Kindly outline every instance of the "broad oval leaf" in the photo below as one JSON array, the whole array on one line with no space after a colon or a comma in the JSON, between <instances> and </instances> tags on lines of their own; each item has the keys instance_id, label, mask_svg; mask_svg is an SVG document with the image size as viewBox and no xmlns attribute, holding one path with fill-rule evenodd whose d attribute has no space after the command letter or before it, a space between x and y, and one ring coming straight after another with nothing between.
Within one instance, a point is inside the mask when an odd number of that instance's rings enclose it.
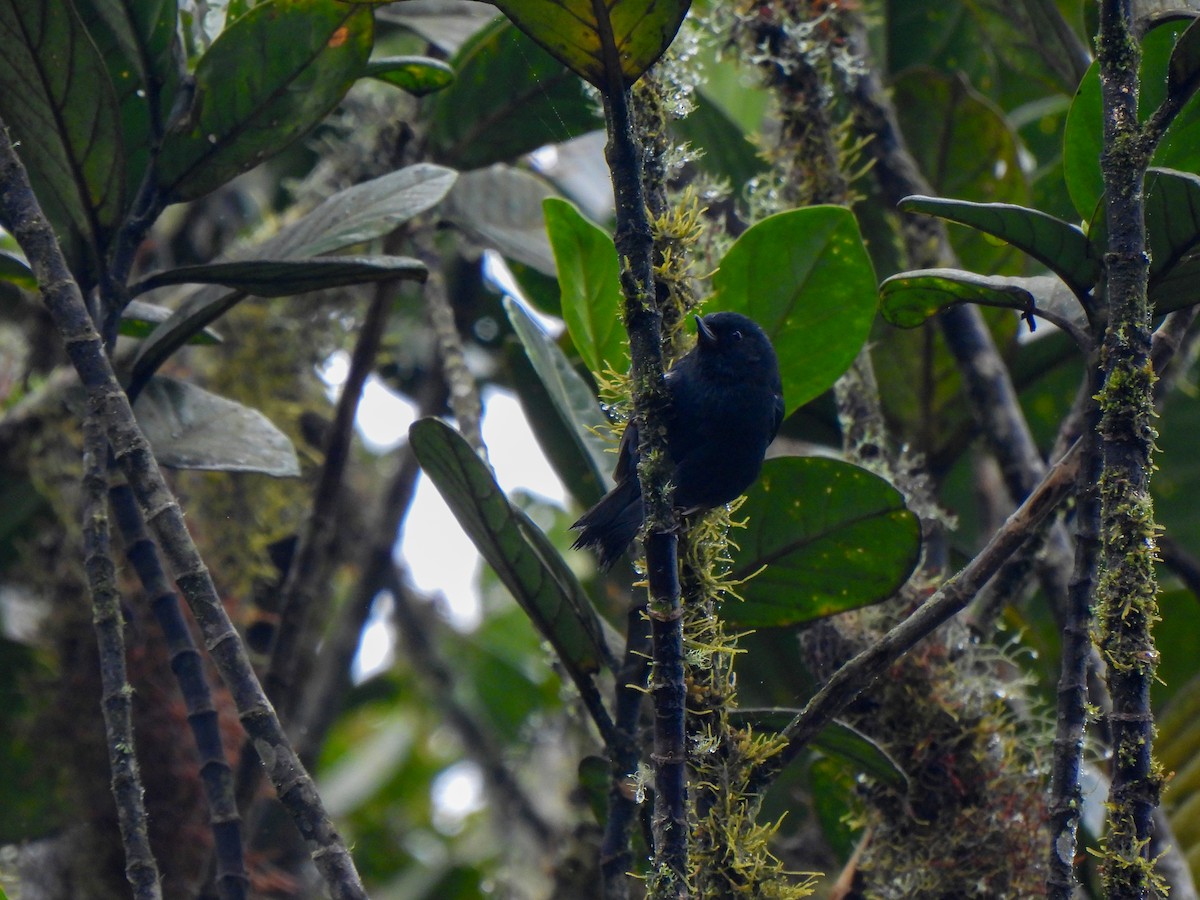
<instances>
[{"instance_id":1,"label":"broad oval leaf","mask_svg":"<svg viewBox=\"0 0 1200 900\"><path fill-rule=\"evenodd\" d=\"M573 368L563 353L516 300L506 296L504 306L508 317L549 403L539 413L552 415L555 420L554 437L567 436L565 441L549 441L550 436L537 429L540 416L529 416L543 448L555 463L555 468L572 487L577 499L589 506L598 501L611 484L608 474L615 458L605 452L609 445L600 437L607 423L590 388Z\"/></svg>"},{"instance_id":2,"label":"broad oval leaf","mask_svg":"<svg viewBox=\"0 0 1200 900\"><path fill-rule=\"evenodd\" d=\"M613 83L632 84L662 55L673 40L690 6L690 0L578 0L492 0L518 27L574 72L605 92ZM610 65L619 71L610 73Z\"/></svg>"},{"instance_id":3,"label":"broad oval leaf","mask_svg":"<svg viewBox=\"0 0 1200 900\"><path fill-rule=\"evenodd\" d=\"M126 160L127 202L132 203L134 190L142 181L149 165L152 151L166 130L184 73L183 53L179 36L179 5L177 0L139 0L135 3L106 0L75 0L75 5L107 66L119 106Z\"/></svg>"},{"instance_id":4,"label":"broad oval leaf","mask_svg":"<svg viewBox=\"0 0 1200 900\"><path fill-rule=\"evenodd\" d=\"M318 123L339 101L366 67L373 40L373 19L370 7L331 0L267 0L229 24L196 65L194 106L182 126L167 133L158 169L159 185L173 203L200 197L279 151Z\"/></svg>"},{"instance_id":5,"label":"broad oval leaf","mask_svg":"<svg viewBox=\"0 0 1200 900\"><path fill-rule=\"evenodd\" d=\"M557 198L549 198L543 202L546 227L554 254L561 294L561 313L575 346L590 370L599 374L607 369L623 372L628 369L629 354L622 316L623 299L619 277L619 264L614 243L608 232L588 220L570 202Z\"/></svg>"},{"instance_id":6,"label":"broad oval leaf","mask_svg":"<svg viewBox=\"0 0 1200 900\"><path fill-rule=\"evenodd\" d=\"M488 168L461 174L447 197L442 210L446 218L484 246L493 248L507 258L528 266L544 275L554 277L556 273L555 260L545 226L543 204L548 197L556 196L556 192L547 181L529 172L502 164L497 164Z\"/></svg>"},{"instance_id":7,"label":"broad oval leaf","mask_svg":"<svg viewBox=\"0 0 1200 900\"><path fill-rule=\"evenodd\" d=\"M905 198L899 205L902 210L935 216L969 226L1003 240L1033 257L1063 278L1075 293L1082 296L1090 292L1100 277L1101 265L1088 239L1078 227L1034 209L1003 203L977 203L915 195Z\"/></svg>"},{"instance_id":8,"label":"broad oval leaf","mask_svg":"<svg viewBox=\"0 0 1200 900\"><path fill-rule=\"evenodd\" d=\"M328 253L381 237L441 202L453 186L458 176L452 169L422 162L336 192L292 225L285 226L278 234L248 252L259 257L308 257Z\"/></svg>"},{"instance_id":9,"label":"broad oval leaf","mask_svg":"<svg viewBox=\"0 0 1200 900\"><path fill-rule=\"evenodd\" d=\"M117 98L105 64L73 5L9 0L0 1L0 117L9 128L43 209L58 233L75 274L88 288L123 211L125 192L125 160Z\"/></svg>"},{"instance_id":10,"label":"broad oval leaf","mask_svg":"<svg viewBox=\"0 0 1200 900\"><path fill-rule=\"evenodd\" d=\"M546 144L559 143L577 135L603 127L603 122L578 79L559 62L501 17L471 38L451 61L456 77L452 84L429 100L429 140L436 160L464 169L475 169L498 162L509 161Z\"/></svg>"},{"instance_id":11,"label":"broad oval leaf","mask_svg":"<svg viewBox=\"0 0 1200 900\"><path fill-rule=\"evenodd\" d=\"M236 472L255 472L278 477L297 477L301 472L292 442L260 412L187 383L164 377L155 377L148 382L134 404L134 413L159 463L172 468Z\"/></svg>"},{"instance_id":12,"label":"broad oval leaf","mask_svg":"<svg viewBox=\"0 0 1200 900\"><path fill-rule=\"evenodd\" d=\"M936 195L978 202L1026 203L1029 193L1016 134L1004 112L985 96L974 90L965 78L922 67L898 77L893 87L895 107L909 148ZM964 268L995 273L1005 268L1017 275L1020 259L1010 248L975 232L951 232L950 237Z\"/></svg>"},{"instance_id":13,"label":"broad oval leaf","mask_svg":"<svg viewBox=\"0 0 1200 900\"><path fill-rule=\"evenodd\" d=\"M885 320L898 327L911 328L919 326L938 312L962 303L1008 308L1030 314L1035 308L1034 296L1022 286L1012 283L1020 280L997 276L985 276L954 269L945 268L910 271L891 276L880 285L880 311Z\"/></svg>"},{"instance_id":14,"label":"broad oval leaf","mask_svg":"<svg viewBox=\"0 0 1200 900\"><path fill-rule=\"evenodd\" d=\"M444 89L454 81L454 68L439 60L422 56L401 56L371 59L365 70L364 75L394 86L416 96L423 96Z\"/></svg>"},{"instance_id":15,"label":"broad oval leaf","mask_svg":"<svg viewBox=\"0 0 1200 900\"><path fill-rule=\"evenodd\" d=\"M278 297L337 287L394 279L425 281L428 269L418 260L409 257L377 256L333 256L304 259L251 259L181 267L151 275L131 287L131 294L139 294L165 286L190 283L221 285L251 295L263 297Z\"/></svg>"},{"instance_id":16,"label":"broad oval leaf","mask_svg":"<svg viewBox=\"0 0 1200 900\"><path fill-rule=\"evenodd\" d=\"M410 445L426 475L430 478L469 537L544 638L555 648L560 660L576 681L587 681L604 666L612 666L611 653L605 641L602 625L586 594L549 540L523 513L508 502L489 469L459 434L438 419L421 419L409 429Z\"/></svg>"},{"instance_id":17,"label":"broad oval leaf","mask_svg":"<svg viewBox=\"0 0 1200 900\"><path fill-rule=\"evenodd\" d=\"M787 457L768 460L739 512L749 518L746 531L737 535L738 547L733 556L733 578L751 578L738 589L743 600L724 603L721 613L733 627L777 627L797 624L875 603L892 596L905 582L920 556L920 527L915 515L906 509L901 493L882 479L858 467L832 459Z\"/></svg>"},{"instance_id":18,"label":"broad oval leaf","mask_svg":"<svg viewBox=\"0 0 1200 900\"><path fill-rule=\"evenodd\" d=\"M757 321L771 338L779 356L784 397L789 413L823 393L846 371L866 341L875 315L877 300L875 274L853 214L846 207L816 206L776 214L759 222L743 233L726 253L713 277L715 293L705 309L738 311Z\"/></svg>"}]
</instances>

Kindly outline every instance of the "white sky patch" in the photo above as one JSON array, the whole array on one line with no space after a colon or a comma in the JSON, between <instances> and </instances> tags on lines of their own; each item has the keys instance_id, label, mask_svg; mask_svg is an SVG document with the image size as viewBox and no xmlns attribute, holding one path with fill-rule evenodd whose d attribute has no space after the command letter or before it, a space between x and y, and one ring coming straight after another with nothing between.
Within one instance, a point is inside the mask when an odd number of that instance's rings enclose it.
<instances>
[{"instance_id":1,"label":"white sky patch","mask_svg":"<svg viewBox=\"0 0 1200 900\"><path fill-rule=\"evenodd\" d=\"M482 775L477 765L469 761L461 761L450 766L436 777L431 787L431 798L433 806L433 824L441 834L452 835L460 832L466 818L483 807L484 800Z\"/></svg>"}]
</instances>

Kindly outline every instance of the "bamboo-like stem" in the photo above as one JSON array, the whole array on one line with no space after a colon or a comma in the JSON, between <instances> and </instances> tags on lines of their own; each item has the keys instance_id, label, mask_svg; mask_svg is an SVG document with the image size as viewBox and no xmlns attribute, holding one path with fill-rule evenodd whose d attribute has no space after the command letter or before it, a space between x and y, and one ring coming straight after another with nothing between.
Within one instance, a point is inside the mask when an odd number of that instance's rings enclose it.
<instances>
[{"instance_id":1,"label":"bamboo-like stem","mask_svg":"<svg viewBox=\"0 0 1200 900\"><path fill-rule=\"evenodd\" d=\"M46 306L92 406L103 424L114 458L125 475L176 580L202 632L207 649L231 693L242 722L252 740L285 807L312 848L313 859L336 900L357 900L367 897L349 853L325 811L313 781L299 761L257 679L243 645L218 596L214 583L188 532L180 506L168 488L116 376L51 227L37 201L24 168L14 150L7 128L0 122L0 213L29 261Z\"/></svg>"},{"instance_id":2,"label":"bamboo-like stem","mask_svg":"<svg viewBox=\"0 0 1200 900\"><path fill-rule=\"evenodd\" d=\"M84 422L84 483L83 533L86 574L93 604L93 621L99 648L102 702L111 774L111 783L126 860L126 874L136 900L162 900L158 867L150 848L140 772L136 758L132 717L132 689L127 681L121 603L116 581L116 569L111 553L109 524L106 501L107 479L107 444L98 410L89 409Z\"/></svg>"},{"instance_id":3,"label":"bamboo-like stem","mask_svg":"<svg viewBox=\"0 0 1200 900\"><path fill-rule=\"evenodd\" d=\"M141 583L152 612L166 640L169 663L183 698L199 761L201 779L207 800L216 862L215 885L221 900L239 900L247 895L249 884L244 862L241 822L234 793L232 770L225 754L217 713L201 657L181 608L178 596L166 576L157 547L147 532L145 522L136 500L127 484L121 483L109 488L109 501L124 545L126 557Z\"/></svg>"}]
</instances>

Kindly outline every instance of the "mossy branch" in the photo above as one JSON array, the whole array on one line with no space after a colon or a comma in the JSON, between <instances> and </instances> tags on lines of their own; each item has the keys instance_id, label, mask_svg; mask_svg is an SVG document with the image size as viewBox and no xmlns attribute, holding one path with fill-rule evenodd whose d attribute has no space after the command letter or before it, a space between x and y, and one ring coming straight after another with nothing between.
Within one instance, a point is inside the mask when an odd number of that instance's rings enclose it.
<instances>
[{"instance_id":1,"label":"mossy branch","mask_svg":"<svg viewBox=\"0 0 1200 900\"><path fill-rule=\"evenodd\" d=\"M1155 373L1151 361L1151 308L1147 295L1149 265L1144 218L1144 178L1149 159L1148 143L1138 120L1140 46L1135 37L1131 0L1102 0L1097 44L1104 126L1101 163L1109 228L1105 267L1108 319L1101 358L1103 386L1099 396L1102 467L1100 486L1102 571L1096 598L1098 642L1106 662L1113 709L1109 717L1113 748L1108 820L1102 846L1102 873L1108 897L1148 897L1157 887L1150 854L1153 816L1163 781L1151 755L1154 729L1149 693L1158 660L1151 629L1158 618L1155 570L1157 532L1149 486L1156 432L1153 426Z\"/></svg>"}]
</instances>

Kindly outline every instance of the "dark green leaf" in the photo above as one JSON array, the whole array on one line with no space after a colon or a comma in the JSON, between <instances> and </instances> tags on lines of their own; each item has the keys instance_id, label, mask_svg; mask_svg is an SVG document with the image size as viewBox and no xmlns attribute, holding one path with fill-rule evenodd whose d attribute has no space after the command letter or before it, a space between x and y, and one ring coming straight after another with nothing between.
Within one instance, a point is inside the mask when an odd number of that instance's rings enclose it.
<instances>
[{"instance_id":1,"label":"dark green leaf","mask_svg":"<svg viewBox=\"0 0 1200 900\"><path fill-rule=\"evenodd\" d=\"M255 296L266 297L288 296L306 292L393 279L424 281L428 269L418 260L406 257L378 256L330 256L304 259L251 259L182 267L164 271L148 277L132 286L131 293L138 294L166 286L191 283L220 285Z\"/></svg>"},{"instance_id":2,"label":"dark green leaf","mask_svg":"<svg viewBox=\"0 0 1200 900\"><path fill-rule=\"evenodd\" d=\"M1149 297L1158 316L1200 302L1200 175L1156 168L1147 173L1145 184L1145 220L1151 259L1149 278Z\"/></svg>"},{"instance_id":3,"label":"dark green leaf","mask_svg":"<svg viewBox=\"0 0 1200 900\"><path fill-rule=\"evenodd\" d=\"M104 62L73 6L18 0L0 0L0 117L11 131L42 207L64 241L68 257L78 276L87 281L102 257L125 205L125 163L117 99Z\"/></svg>"},{"instance_id":4,"label":"dark green leaf","mask_svg":"<svg viewBox=\"0 0 1200 900\"><path fill-rule=\"evenodd\" d=\"M550 197L543 204L546 226L554 254L561 294L561 310L573 343L591 371L601 373L609 369L622 372L628 369L628 346L622 322L622 300L617 253L612 239L606 231L588 220L568 201Z\"/></svg>"},{"instance_id":5,"label":"dark green leaf","mask_svg":"<svg viewBox=\"0 0 1200 900\"><path fill-rule=\"evenodd\" d=\"M157 376L149 381L135 403L135 415L160 464L173 468L236 472L255 472L280 477L298 477L300 472L294 448L290 440L260 412L187 383Z\"/></svg>"},{"instance_id":6,"label":"dark green leaf","mask_svg":"<svg viewBox=\"0 0 1200 900\"><path fill-rule=\"evenodd\" d=\"M115 2L111 0L76 0L76 6L107 65L120 110L125 150L127 195L132 195L145 176L153 147L164 133L179 90L184 65L178 34L178 3L174 0L140 0L136 2Z\"/></svg>"},{"instance_id":7,"label":"dark green leaf","mask_svg":"<svg viewBox=\"0 0 1200 900\"><path fill-rule=\"evenodd\" d=\"M1200 84L1200 19L1196 19L1184 30L1175 43L1168 62L1167 95L1174 103L1184 103L1195 93Z\"/></svg>"},{"instance_id":8,"label":"dark green leaf","mask_svg":"<svg viewBox=\"0 0 1200 900\"><path fill-rule=\"evenodd\" d=\"M279 233L248 252L254 256L296 258L322 255L384 236L405 222L435 206L445 198L458 176L453 170L430 164L420 163L347 188L332 195L298 221L281 229Z\"/></svg>"},{"instance_id":9,"label":"dark green leaf","mask_svg":"<svg viewBox=\"0 0 1200 900\"><path fill-rule=\"evenodd\" d=\"M1013 283L1020 280L996 276L985 276L954 269L929 269L901 273L885 280L880 286L880 312L889 323L902 328L915 328L941 310L963 303L1009 308L1024 312L1033 310L1035 303L1034 297L1027 289Z\"/></svg>"},{"instance_id":10,"label":"dark green leaf","mask_svg":"<svg viewBox=\"0 0 1200 900\"><path fill-rule=\"evenodd\" d=\"M610 446L600 437L607 427L607 423L589 387L572 367L562 352L520 305L511 298L505 297L504 304L508 317L550 403L539 412L552 415L556 419L554 433L569 438L554 466L560 474L575 473L577 477L567 479L583 490L577 492L577 498L586 505L596 502L609 486L608 471L612 468L614 457L604 451ZM550 456L550 448L544 446Z\"/></svg>"},{"instance_id":11,"label":"dark green leaf","mask_svg":"<svg viewBox=\"0 0 1200 900\"><path fill-rule=\"evenodd\" d=\"M556 275L555 261L546 230L542 203L549 197L557 196L555 190L543 179L526 171L499 163L486 169L461 174L442 207L445 217L479 243L551 277Z\"/></svg>"},{"instance_id":12,"label":"dark green leaf","mask_svg":"<svg viewBox=\"0 0 1200 900\"><path fill-rule=\"evenodd\" d=\"M365 70L365 75L402 89L416 96L423 96L446 88L454 79L454 69L443 61L421 56L401 56L372 59Z\"/></svg>"},{"instance_id":13,"label":"dark green leaf","mask_svg":"<svg viewBox=\"0 0 1200 900\"><path fill-rule=\"evenodd\" d=\"M878 602L893 595L902 586L920 556L920 528L915 516L905 508L901 494L887 482L856 466L830 459L786 457L768 460L739 513L748 517L747 531L735 535L738 546L733 558L733 578L750 580L738 589L744 601L725 602L722 612L732 627L775 627L797 624Z\"/></svg>"},{"instance_id":14,"label":"dark green leaf","mask_svg":"<svg viewBox=\"0 0 1200 900\"><path fill-rule=\"evenodd\" d=\"M603 0L604 12L598 17L594 0L558 0L550 4L543 0L492 0L495 4L520 28L572 71L602 90L609 87L608 59L620 70L612 75L631 85L658 59L671 43L690 6L690 0Z\"/></svg>"},{"instance_id":15,"label":"dark green leaf","mask_svg":"<svg viewBox=\"0 0 1200 900\"><path fill-rule=\"evenodd\" d=\"M169 319L174 313L173 309L135 299L127 304L122 314L119 331L121 335L137 338L146 338L154 331L156 327ZM221 343L221 338L216 332L206 328L193 335L187 342L194 345L213 345Z\"/></svg>"},{"instance_id":16,"label":"dark green leaf","mask_svg":"<svg viewBox=\"0 0 1200 900\"><path fill-rule=\"evenodd\" d=\"M1058 274L1079 296L1088 293L1096 284L1100 275L1100 260L1092 253L1092 246L1079 228L1039 211L1009 204L985 204L912 195L899 203L902 210L932 215L963 224L1002 239L1033 257Z\"/></svg>"},{"instance_id":17,"label":"dark green leaf","mask_svg":"<svg viewBox=\"0 0 1200 900\"><path fill-rule=\"evenodd\" d=\"M373 40L373 18L369 7L330 0L268 0L229 24L198 62L195 73L195 98L191 113L181 127L170 132L165 140L159 170L159 185L174 203L200 197L276 153L317 124L334 107L366 67Z\"/></svg>"},{"instance_id":18,"label":"dark green leaf","mask_svg":"<svg viewBox=\"0 0 1200 900\"><path fill-rule=\"evenodd\" d=\"M456 74L454 83L430 99L429 137L436 159L457 168L474 169L497 162L512 160L545 144L560 142L603 126L592 100L586 97L578 79L558 62L504 19L499 19L476 34L450 62Z\"/></svg>"},{"instance_id":19,"label":"dark green leaf","mask_svg":"<svg viewBox=\"0 0 1200 900\"><path fill-rule=\"evenodd\" d=\"M1028 187L1021 165L1016 136L1002 111L990 100L976 91L961 77L920 68L905 74L894 85L894 101L906 139L915 158L937 196L987 203L999 202L1027 205ZM951 238L963 266L975 271L1020 273L1020 257L1008 247L973 231L951 231Z\"/></svg>"},{"instance_id":20,"label":"dark green leaf","mask_svg":"<svg viewBox=\"0 0 1200 900\"><path fill-rule=\"evenodd\" d=\"M823 393L845 372L866 341L875 315L877 296L874 272L852 212L842 207L817 206L771 215L743 233L725 255L712 279L715 293L707 309L739 311L758 322L770 336L779 355L784 396L789 413Z\"/></svg>"},{"instance_id":21,"label":"dark green leaf","mask_svg":"<svg viewBox=\"0 0 1200 900\"><path fill-rule=\"evenodd\" d=\"M410 444L423 468L485 560L489 563L542 636L555 648L560 660L576 680L587 680L611 660L601 625L583 590L555 548L528 518L508 501L489 470L460 435L438 419L424 419L414 423L409 432Z\"/></svg>"},{"instance_id":22,"label":"dark green leaf","mask_svg":"<svg viewBox=\"0 0 1200 900\"><path fill-rule=\"evenodd\" d=\"M1098 64L1093 63L1081 83L1070 108L1064 133L1064 175L1072 201L1081 219L1091 221L1104 192L1100 164L1102 145L1102 108ZM1187 22L1172 21L1155 28L1142 38L1140 77L1139 115L1146 116L1162 102L1167 92L1169 59ZM1194 94L1164 136L1152 160L1154 165L1189 171L1200 168L1200 105Z\"/></svg>"}]
</instances>

